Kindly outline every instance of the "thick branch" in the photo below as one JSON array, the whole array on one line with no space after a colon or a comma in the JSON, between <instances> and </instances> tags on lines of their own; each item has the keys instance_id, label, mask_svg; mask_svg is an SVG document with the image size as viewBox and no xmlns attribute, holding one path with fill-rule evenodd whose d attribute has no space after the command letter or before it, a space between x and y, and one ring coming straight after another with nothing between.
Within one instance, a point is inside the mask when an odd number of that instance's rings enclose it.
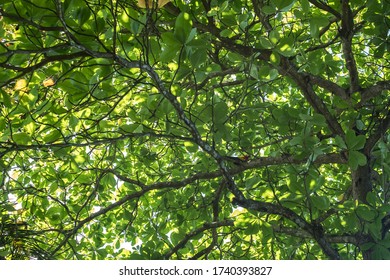
<instances>
[{"instance_id":1,"label":"thick branch","mask_svg":"<svg viewBox=\"0 0 390 280\"><path fill-rule=\"evenodd\" d=\"M302 91L305 98L317 113L322 114L325 118L330 129L333 134L343 136L344 132L342 128L335 117L331 114L326 106L320 97L315 93L311 84L309 83L310 79L307 79L305 74L301 73L297 70L295 65L286 58L281 58L281 65L277 70L282 74L291 77L297 84ZM329 85L329 81L325 84Z\"/></svg>"},{"instance_id":2,"label":"thick branch","mask_svg":"<svg viewBox=\"0 0 390 280\"><path fill-rule=\"evenodd\" d=\"M348 100L350 98L349 97L346 91L341 87L337 84L331 81L327 80L315 75L310 74L306 74L310 82L330 92L344 100Z\"/></svg>"},{"instance_id":3,"label":"thick branch","mask_svg":"<svg viewBox=\"0 0 390 280\"><path fill-rule=\"evenodd\" d=\"M354 29L353 14L349 4L349 0L342 0L342 13L340 34L341 38L343 52L347 70L348 70L350 79L350 89L349 87L350 94L355 92L360 89L359 80L359 75L356 63L352 49L352 40L354 33Z\"/></svg>"},{"instance_id":4,"label":"thick branch","mask_svg":"<svg viewBox=\"0 0 390 280\"><path fill-rule=\"evenodd\" d=\"M320 0L309 0L309 2L318 8L328 12L332 14L337 18L340 19L341 17L340 13L324 3Z\"/></svg>"},{"instance_id":5,"label":"thick branch","mask_svg":"<svg viewBox=\"0 0 390 280\"><path fill-rule=\"evenodd\" d=\"M272 227L275 232L284 234L301 238L307 239L311 239L313 237L308 232L299 228L286 227L281 225L276 225ZM349 243L357 246L361 244L360 238L354 235L326 235L326 239L327 239L329 243Z\"/></svg>"},{"instance_id":6,"label":"thick branch","mask_svg":"<svg viewBox=\"0 0 390 280\"><path fill-rule=\"evenodd\" d=\"M362 89L361 96L361 101L357 104L357 108L363 107L365 103L370 100L374 98L383 92L383 91L390 90L390 81L388 80L384 81L381 81L374 85L367 88Z\"/></svg>"},{"instance_id":7,"label":"thick branch","mask_svg":"<svg viewBox=\"0 0 390 280\"><path fill-rule=\"evenodd\" d=\"M265 5L263 1L252 0L252 4L254 8L255 13L260 20L264 27L266 28L267 32L269 32L272 30L272 26L269 21L269 17L270 19L271 15L265 15L262 10L263 10L264 5Z\"/></svg>"},{"instance_id":8,"label":"thick branch","mask_svg":"<svg viewBox=\"0 0 390 280\"><path fill-rule=\"evenodd\" d=\"M248 199L242 200L234 199L233 202L242 207L247 209L266 213L270 214L274 214L282 216L295 223L299 227L307 232L315 239L322 249L327 256L331 259L340 259L338 252L333 248L324 235L323 229L321 225L317 223L309 223L293 211L288 208L270 203Z\"/></svg>"}]
</instances>

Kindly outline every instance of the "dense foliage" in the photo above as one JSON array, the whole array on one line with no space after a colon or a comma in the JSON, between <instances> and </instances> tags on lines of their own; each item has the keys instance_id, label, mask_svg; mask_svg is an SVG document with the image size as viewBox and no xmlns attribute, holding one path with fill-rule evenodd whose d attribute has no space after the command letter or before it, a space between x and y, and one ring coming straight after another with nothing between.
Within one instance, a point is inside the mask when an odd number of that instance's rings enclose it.
<instances>
[{"instance_id":1,"label":"dense foliage","mask_svg":"<svg viewBox=\"0 0 390 280\"><path fill-rule=\"evenodd\" d=\"M390 134L390 70L390 3L385 0L193 0L176 0L162 3L127 0L0 0L0 167L0 255L6 259L360 259L390 259L390 236L387 232L390 226Z\"/></svg>"}]
</instances>

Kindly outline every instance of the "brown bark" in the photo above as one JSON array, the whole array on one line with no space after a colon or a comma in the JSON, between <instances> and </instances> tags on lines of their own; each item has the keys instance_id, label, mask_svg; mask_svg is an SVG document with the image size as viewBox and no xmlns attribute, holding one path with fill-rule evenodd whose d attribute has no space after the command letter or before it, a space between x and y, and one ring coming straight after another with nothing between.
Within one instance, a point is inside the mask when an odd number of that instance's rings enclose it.
<instances>
[{"instance_id":1,"label":"brown bark","mask_svg":"<svg viewBox=\"0 0 390 280\"><path fill-rule=\"evenodd\" d=\"M357 200L364 203L367 203L367 195L372 189L373 185L372 183L371 168L369 163L367 163L367 164L363 166L359 166L356 171L352 171L352 193L353 199Z\"/></svg>"}]
</instances>

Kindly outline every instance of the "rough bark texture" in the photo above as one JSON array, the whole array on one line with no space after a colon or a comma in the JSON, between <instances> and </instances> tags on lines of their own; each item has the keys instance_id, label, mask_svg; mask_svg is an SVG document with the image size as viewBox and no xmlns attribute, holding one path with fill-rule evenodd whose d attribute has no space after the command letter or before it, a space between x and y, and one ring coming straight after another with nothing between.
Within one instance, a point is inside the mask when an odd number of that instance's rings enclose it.
<instances>
[{"instance_id":1,"label":"rough bark texture","mask_svg":"<svg viewBox=\"0 0 390 280\"><path fill-rule=\"evenodd\" d=\"M369 164L366 164L368 165L358 167L356 171L352 171L352 194L354 199L360 201L364 203L367 203L367 195L372 189L373 185L372 183L371 168Z\"/></svg>"}]
</instances>

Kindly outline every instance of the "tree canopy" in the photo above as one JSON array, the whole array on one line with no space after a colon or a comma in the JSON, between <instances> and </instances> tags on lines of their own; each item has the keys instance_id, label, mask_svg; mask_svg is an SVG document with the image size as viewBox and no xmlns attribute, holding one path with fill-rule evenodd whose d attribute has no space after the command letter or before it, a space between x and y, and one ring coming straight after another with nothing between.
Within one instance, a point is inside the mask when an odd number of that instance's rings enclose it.
<instances>
[{"instance_id":1,"label":"tree canopy","mask_svg":"<svg viewBox=\"0 0 390 280\"><path fill-rule=\"evenodd\" d=\"M0 211L0 257L9 259L390 259L390 155L390 70L390 3L385 0L176 0L170 1L96 0L0 0L0 11Z\"/></svg>"}]
</instances>

